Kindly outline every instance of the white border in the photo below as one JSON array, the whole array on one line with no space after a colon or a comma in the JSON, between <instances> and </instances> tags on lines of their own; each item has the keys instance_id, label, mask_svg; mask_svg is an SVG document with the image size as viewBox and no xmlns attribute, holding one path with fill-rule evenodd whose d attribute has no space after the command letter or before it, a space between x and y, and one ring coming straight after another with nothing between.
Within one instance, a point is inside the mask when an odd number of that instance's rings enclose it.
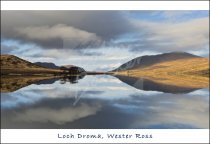
<instances>
[{"instance_id":1,"label":"white border","mask_svg":"<svg viewBox=\"0 0 210 144\"><path fill-rule=\"evenodd\" d=\"M1 9L4 10L209 10L209 1L1 1Z\"/></svg>"},{"instance_id":2,"label":"white border","mask_svg":"<svg viewBox=\"0 0 210 144\"><path fill-rule=\"evenodd\" d=\"M101 130L95 129L81 130L65 129L63 130L53 129L1 129L1 143L32 143L30 142L38 143L100 143L162 143L209 143L209 129L155 129L147 129L143 130L139 129L124 129L120 130L112 129ZM209 10L209 1L1 1L1 10ZM136 133L147 134L145 133L151 134L155 137L152 139L108 139L104 136L104 139L97 140L91 139L60 139L57 137L58 133L63 134L67 134L71 133L76 134L80 133L85 134L95 134L100 133L105 136L109 133L122 134L122 133L135 135Z\"/></svg>"},{"instance_id":3,"label":"white border","mask_svg":"<svg viewBox=\"0 0 210 144\"><path fill-rule=\"evenodd\" d=\"M209 129L181 129L183 130L175 129L164 129L160 130L156 129L85 129L62 129L64 130L56 129L2 129L1 132L2 137L1 142L4 143L32 143L30 142L37 143L191 143L191 144L195 143L199 144L204 143L209 143ZM118 134L133 135L129 138L107 138L107 134ZM103 138L78 138L78 134L87 135L96 135L101 134ZM147 135L152 135L152 138L136 138L136 134ZM60 137L70 135L73 134L75 138L59 138ZM58 136L59 133L59 137Z\"/></svg>"}]
</instances>

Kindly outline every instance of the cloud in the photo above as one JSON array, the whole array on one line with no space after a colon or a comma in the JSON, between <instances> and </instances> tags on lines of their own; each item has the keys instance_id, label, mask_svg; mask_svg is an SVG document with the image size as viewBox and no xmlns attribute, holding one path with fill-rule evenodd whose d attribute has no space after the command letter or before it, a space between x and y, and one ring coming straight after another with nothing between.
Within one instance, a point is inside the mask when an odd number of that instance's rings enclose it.
<instances>
[{"instance_id":1,"label":"cloud","mask_svg":"<svg viewBox=\"0 0 210 144\"><path fill-rule=\"evenodd\" d=\"M166 24L168 25L163 25L163 27L159 27L156 31L156 34L160 36L158 37L161 39L167 39L167 37L173 40L176 45L175 47L180 48L200 48L208 44L209 42L209 19L207 18L204 18L200 19L192 20L188 22L175 24L174 25Z\"/></svg>"},{"instance_id":2,"label":"cloud","mask_svg":"<svg viewBox=\"0 0 210 144\"><path fill-rule=\"evenodd\" d=\"M32 27L16 28L17 33L21 34L26 38L31 39L29 40L47 41L51 39L61 39L63 42L63 47L67 46L68 47L70 43L73 48L77 46L79 44L85 44L89 42L99 43L101 41L100 38L93 33L91 33L77 29L73 27L62 24L60 24L50 27L48 26Z\"/></svg>"},{"instance_id":3,"label":"cloud","mask_svg":"<svg viewBox=\"0 0 210 144\"><path fill-rule=\"evenodd\" d=\"M38 61L44 61L53 62L58 65L69 64L77 65L89 70L99 70L106 71L118 65L113 65L113 61L118 64L126 62L135 57L145 55L150 55L176 51L183 51L208 57L209 51L209 15L207 11L2 11L1 16L1 35L5 42L6 43L1 43L3 53L13 54L33 62ZM7 45L9 40L18 41L12 45Z\"/></svg>"},{"instance_id":4,"label":"cloud","mask_svg":"<svg viewBox=\"0 0 210 144\"><path fill-rule=\"evenodd\" d=\"M138 49L138 48L158 50L159 51L183 51L194 50L204 48L208 45L209 45L209 19L207 18L200 18L196 19L184 22L177 23L173 23L151 22L135 20L133 22L142 34L139 37L139 41L137 40L131 43L138 45L134 48Z\"/></svg>"},{"instance_id":5,"label":"cloud","mask_svg":"<svg viewBox=\"0 0 210 144\"><path fill-rule=\"evenodd\" d=\"M132 25L128 19L122 15L122 12L118 11L2 11L1 15L2 21L2 35L6 38L11 38L23 41L24 42L30 42L49 48L58 48L62 47L63 39L65 40L64 44L66 48L85 47L92 46L96 41L100 40L104 41L108 41L115 38L120 35L134 30Z\"/></svg>"},{"instance_id":6,"label":"cloud","mask_svg":"<svg viewBox=\"0 0 210 144\"><path fill-rule=\"evenodd\" d=\"M170 19L172 18L172 19L177 18L184 17L182 16L193 14L193 11L189 11L185 10L186 11L181 11L175 10L177 11L173 10L171 11L163 11L163 17Z\"/></svg>"}]
</instances>

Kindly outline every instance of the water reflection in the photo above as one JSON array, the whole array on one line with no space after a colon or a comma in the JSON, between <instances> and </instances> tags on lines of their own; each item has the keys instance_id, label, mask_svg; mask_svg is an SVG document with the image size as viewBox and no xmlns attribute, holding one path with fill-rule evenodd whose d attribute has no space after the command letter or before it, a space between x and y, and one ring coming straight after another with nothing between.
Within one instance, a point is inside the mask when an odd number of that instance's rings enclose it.
<instances>
[{"instance_id":1,"label":"water reflection","mask_svg":"<svg viewBox=\"0 0 210 144\"><path fill-rule=\"evenodd\" d=\"M33 84L41 85L42 84L52 84L56 82L56 81L60 81L60 84L64 84L69 83L74 84L78 83L79 80L84 78L86 76L84 75L65 75L64 76L56 77L49 77L29 76L3 76L1 79L1 92L13 92L19 89L30 85ZM203 88L209 88L207 87L202 87L202 86L194 88L187 85L187 84L183 86L176 86L168 84L164 84L153 81L149 79L133 77L119 75L115 75L113 76L117 78L121 81L137 89L147 91L157 91L167 93L171 93L175 94L182 93L187 93Z\"/></svg>"},{"instance_id":2,"label":"water reflection","mask_svg":"<svg viewBox=\"0 0 210 144\"><path fill-rule=\"evenodd\" d=\"M13 78L17 83L14 87L21 86L21 88L15 91L5 93L1 93L1 124L2 128L58 128L118 128L181 128L209 128L209 88L195 89L191 89L180 87L176 88L169 86L163 86L146 80L126 77L118 77L118 79L112 76L105 75L97 76L73 77L51 78L42 80L38 78L31 79L28 86L24 87L22 86L27 83L25 79L20 80ZM34 79L36 83L32 83ZM7 82L3 82L5 86ZM19 84L24 81L24 84ZM9 89L10 85L6 88Z\"/></svg>"},{"instance_id":3,"label":"water reflection","mask_svg":"<svg viewBox=\"0 0 210 144\"><path fill-rule=\"evenodd\" d=\"M42 84L53 84L54 82L59 80L61 84L65 84L67 82L72 83L70 84L78 83L79 79L81 79L85 77L85 75L70 75L67 76L63 75L65 76L54 77L50 77L32 76L2 76L1 79L1 92L5 93L8 92L13 92L18 90L22 88L30 85L33 84L41 85Z\"/></svg>"},{"instance_id":4,"label":"water reflection","mask_svg":"<svg viewBox=\"0 0 210 144\"><path fill-rule=\"evenodd\" d=\"M64 83L69 82L73 84L76 83L78 83L78 80L83 78L86 76L84 75L74 75L72 76L65 76L60 78L60 83L62 84L66 84Z\"/></svg>"},{"instance_id":5,"label":"water reflection","mask_svg":"<svg viewBox=\"0 0 210 144\"><path fill-rule=\"evenodd\" d=\"M116 75L115 77L116 77L122 81L123 82L131 86L141 90L150 91L157 91L167 93L171 93L175 94L182 93L187 93L200 89L198 88L193 88L186 86L188 85L183 86L179 86L169 85L158 83L148 79L142 78L131 77L125 76Z\"/></svg>"}]
</instances>

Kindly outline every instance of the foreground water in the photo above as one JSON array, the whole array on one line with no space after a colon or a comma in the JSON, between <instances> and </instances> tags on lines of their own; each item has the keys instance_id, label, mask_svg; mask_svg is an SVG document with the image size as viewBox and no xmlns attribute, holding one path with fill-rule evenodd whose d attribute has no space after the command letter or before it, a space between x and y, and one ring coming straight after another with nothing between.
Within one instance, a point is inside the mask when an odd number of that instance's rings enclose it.
<instances>
[{"instance_id":1,"label":"foreground water","mask_svg":"<svg viewBox=\"0 0 210 144\"><path fill-rule=\"evenodd\" d=\"M209 89L193 89L161 85L141 79L137 79L126 77L116 77L105 75L98 75L94 76L86 76L77 83L74 81L61 80L57 79L44 81L24 87L15 91L5 93L1 93L1 128L35 128L40 129L61 128L70 129L68 128L87 129L91 128L95 129L102 128L121 129L119 128L132 129L145 128L150 129L173 128L171 129L194 128L209 128Z\"/></svg>"}]
</instances>

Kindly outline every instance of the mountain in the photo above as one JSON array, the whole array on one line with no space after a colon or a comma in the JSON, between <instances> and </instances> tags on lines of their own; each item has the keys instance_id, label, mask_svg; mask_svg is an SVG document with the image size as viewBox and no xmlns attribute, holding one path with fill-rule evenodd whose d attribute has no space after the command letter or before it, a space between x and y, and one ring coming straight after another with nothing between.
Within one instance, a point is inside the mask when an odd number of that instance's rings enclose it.
<instances>
[{"instance_id":1,"label":"mountain","mask_svg":"<svg viewBox=\"0 0 210 144\"><path fill-rule=\"evenodd\" d=\"M138 57L122 65L113 71L120 71L136 69L148 67L162 62L166 62L171 61L183 59L195 58L199 58L199 56L194 55L184 52L172 52L170 53L161 54L157 55L145 56Z\"/></svg>"},{"instance_id":2,"label":"mountain","mask_svg":"<svg viewBox=\"0 0 210 144\"><path fill-rule=\"evenodd\" d=\"M8 75L9 74L16 75L25 74L29 75L36 74L55 74L60 72L60 70L51 69L39 66L35 64L25 60L13 55L9 55L5 54L6 55L1 55L1 61L0 59L1 69L1 75L4 74Z\"/></svg>"},{"instance_id":3,"label":"mountain","mask_svg":"<svg viewBox=\"0 0 210 144\"><path fill-rule=\"evenodd\" d=\"M1 69L5 69L16 68L16 69L21 68L25 69L26 68L40 68L40 67L30 62L25 60L13 55L9 55L5 54L3 55L1 55Z\"/></svg>"},{"instance_id":4,"label":"mountain","mask_svg":"<svg viewBox=\"0 0 210 144\"><path fill-rule=\"evenodd\" d=\"M42 67L54 69L59 69L60 67L54 64L55 63L45 62L36 62L33 64L35 64Z\"/></svg>"},{"instance_id":5,"label":"mountain","mask_svg":"<svg viewBox=\"0 0 210 144\"><path fill-rule=\"evenodd\" d=\"M176 53L169 53L151 56L144 56L136 58L124 64L118 68L112 71L112 75L117 77L123 81L127 81L131 86L130 79L145 79L143 87L135 83L134 87L139 88L146 90L153 90L165 92L169 92L173 93L173 89L179 92L189 91L194 89L207 88L209 87L209 58L205 58L186 53L174 52Z\"/></svg>"},{"instance_id":6,"label":"mountain","mask_svg":"<svg viewBox=\"0 0 210 144\"><path fill-rule=\"evenodd\" d=\"M162 88L167 86L180 87L196 89L203 88L208 88L209 86L209 58L195 57L196 58L179 59L171 61L162 62L149 66L143 68L139 68L127 70L118 71L112 72L114 76L119 77L119 76L123 76L132 77L140 79L141 78L149 80L157 84L162 85Z\"/></svg>"}]
</instances>

